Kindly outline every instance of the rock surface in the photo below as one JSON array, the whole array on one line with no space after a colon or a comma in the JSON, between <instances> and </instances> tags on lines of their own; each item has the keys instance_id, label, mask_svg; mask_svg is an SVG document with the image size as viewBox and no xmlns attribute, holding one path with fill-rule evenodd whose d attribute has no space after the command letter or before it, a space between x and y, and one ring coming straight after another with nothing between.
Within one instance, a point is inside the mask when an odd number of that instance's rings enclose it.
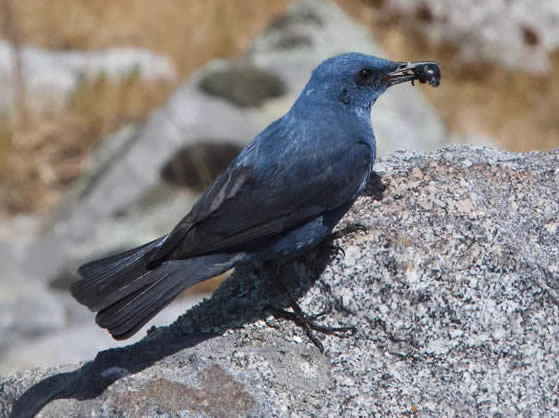
<instances>
[{"instance_id":1,"label":"rock surface","mask_svg":"<svg viewBox=\"0 0 559 418\"><path fill-rule=\"evenodd\" d=\"M176 75L176 70L168 58L153 53L143 48L127 47L116 47L94 52L68 51L52 51L30 46L24 46L19 51L23 68L23 77L27 97L26 104L34 111L50 111L54 108L62 108L68 97L78 86L83 79L94 79L102 76L114 80L122 79L131 75L137 76L140 80L152 80L156 79L173 80ZM14 79L12 74L14 66L14 53L10 44L4 41L0 41L0 88L3 93L0 97L0 113L5 113L12 105Z\"/></svg>"},{"instance_id":2,"label":"rock surface","mask_svg":"<svg viewBox=\"0 0 559 418\"><path fill-rule=\"evenodd\" d=\"M455 146L429 154L399 152L381 160L365 195L358 200L341 224L361 223L369 229L344 235L338 242L345 252L336 254L323 248L280 269L282 279L306 312L317 313L330 306L331 312L319 320L326 325L355 325L357 333L343 337L318 335L327 350L322 355L295 324L271 317L269 306L287 306L286 293L277 290L275 270L256 272L239 268L209 300L190 310L169 327L151 331L143 341L128 347L100 352L92 362L72 367L26 371L0 379L0 415L5 416L13 409L14 417L29 416L43 407L41 417L80 416L372 416L418 415L425 416L548 416L558 414L557 379L559 356L559 151L512 154L481 147Z\"/></svg>"}]
</instances>

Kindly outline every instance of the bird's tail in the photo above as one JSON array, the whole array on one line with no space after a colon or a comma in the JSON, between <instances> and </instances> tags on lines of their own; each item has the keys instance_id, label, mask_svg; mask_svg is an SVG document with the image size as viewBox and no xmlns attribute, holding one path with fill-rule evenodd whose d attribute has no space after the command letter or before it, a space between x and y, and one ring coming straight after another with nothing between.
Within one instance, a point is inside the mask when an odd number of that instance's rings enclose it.
<instances>
[{"instance_id":1,"label":"bird's tail","mask_svg":"<svg viewBox=\"0 0 559 418\"><path fill-rule=\"evenodd\" d=\"M76 300L93 311L97 312L96 321L99 326L107 329L115 339L125 339L131 336L167 305L183 290L195 284L222 273L233 267L238 258L237 254L214 254L195 257L184 260L172 260L164 262L152 270L147 270L144 256L165 238L161 238L144 245L125 252L88 263L80 267L78 271L83 278L71 286L71 293Z\"/></svg>"}]
</instances>

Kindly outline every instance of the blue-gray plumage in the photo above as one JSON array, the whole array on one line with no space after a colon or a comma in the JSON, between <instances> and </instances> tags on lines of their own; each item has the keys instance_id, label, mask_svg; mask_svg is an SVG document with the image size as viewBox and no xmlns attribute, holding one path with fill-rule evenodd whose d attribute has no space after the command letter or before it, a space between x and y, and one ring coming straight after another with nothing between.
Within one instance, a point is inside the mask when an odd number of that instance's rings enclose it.
<instances>
[{"instance_id":1,"label":"blue-gray plumage","mask_svg":"<svg viewBox=\"0 0 559 418\"><path fill-rule=\"evenodd\" d=\"M86 264L78 270L83 278L71 287L72 294L79 301L98 313L96 321L118 339L126 338L133 334L184 289L241 264L291 258L316 246L326 238L363 190L372 171L376 153L375 139L370 119L371 106L388 87L401 82L418 80L438 86L440 74L437 64L431 62L401 63L356 53L329 58L316 68L304 90L287 114L267 127L245 148L172 231L167 235L130 251Z\"/></svg>"}]
</instances>

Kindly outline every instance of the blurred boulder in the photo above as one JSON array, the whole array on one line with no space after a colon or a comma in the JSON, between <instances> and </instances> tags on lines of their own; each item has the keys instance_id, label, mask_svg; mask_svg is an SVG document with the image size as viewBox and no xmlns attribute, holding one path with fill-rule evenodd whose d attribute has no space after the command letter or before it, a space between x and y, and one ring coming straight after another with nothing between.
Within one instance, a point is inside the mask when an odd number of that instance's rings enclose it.
<instances>
[{"instance_id":1,"label":"blurred boulder","mask_svg":"<svg viewBox=\"0 0 559 418\"><path fill-rule=\"evenodd\" d=\"M102 76L114 81L131 76L136 77L141 80L153 80L158 79L173 80L176 75L175 69L171 61L165 57L141 48L129 47L115 47L100 51L53 51L30 46L25 46L16 51L21 57L23 71L22 76L25 84L26 104L32 111L50 111L54 108L62 108L70 94L77 88L82 80L91 80ZM14 81L13 73L14 65L14 52L12 47L7 41L0 41L0 88L3 93L0 97L0 113L5 113L11 107Z\"/></svg>"},{"instance_id":2,"label":"blurred boulder","mask_svg":"<svg viewBox=\"0 0 559 418\"><path fill-rule=\"evenodd\" d=\"M559 2L554 0L543 1L525 0L488 0L477 2L469 0L424 0L420 2L405 0L386 0L378 3L379 9L376 13L408 17L411 24L432 42L451 44L458 49L463 59L469 62L486 61L496 62L512 69L520 69L536 73L548 73L551 67L550 55L559 48Z\"/></svg>"},{"instance_id":3,"label":"blurred boulder","mask_svg":"<svg viewBox=\"0 0 559 418\"><path fill-rule=\"evenodd\" d=\"M12 284L8 286L0 285L0 358L3 351L24 341L42 336L64 328L68 324L64 309L56 298L51 295L39 284L24 283L22 284Z\"/></svg>"},{"instance_id":4,"label":"blurred boulder","mask_svg":"<svg viewBox=\"0 0 559 418\"><path fill-rule=\"evenodd\" d=\"M18 300L23 307L0 306L0 324L4 323L7 315L11 315L13 328L9 334L5 329L0 329L1 335L6 338L0 342L0 375L5 375L16 371L34 367L53 367L61 364L78 363L94 357L97 352L111 348L120 347L135 343L143 338L146 333L140 332L126 341L115 341L107 331L95 325L94 314L76 303L68 294L55 296L43 293L42 301L30 298ZM181 297L148 323L145 328L166 326L201 300L200 295L190 295ZM45 304L56 302L55 310L45 310ZM32 290L36 296L40 296L36 290ZM66 310L65 317L59 312ZM38 323L40 317L44 323ZM28 333L35 330L33 336ZM35 308L34 312L28 311Z\"/></svg>"},{"instance_id":5,"label":"blurred boulder","mask_svg":"<svg viewBox=\"0 0 559 418\"><path fill-rule=\"evenodd\" d=\"M151 331L148 337L133 346L103 351L83 366L28 370L0 379L0 415L29 416L46 404L42 417L79 416L430 416L551 416L557 414L557 371L559 367L559 220L559 203L555 186L559 181L559 152L507 153L484 147L454 146L428 154L398 152L378 161L378 177L344 218L341 227L359 221L368 230L344 235L337 243L346 251L331 258L324 247L283 267L280 274L305 311L312 314L331 308L319 321L327 326L354 325L356 332L345 337L317 334L327 350L322 355L294 323L270 317L269 306L286 306L288 298L277 289L277 269L255 272L250 267L238 269L207 301L194 307L169 327Z\"/></svg>"},{"instance_id":6,"label":"blurred boulder","mask_svg":"<svg viewBox=\"0 0 559 418\"><path fill-rule=\"evenodd\" d=\"M257 107L263 105L266 100L282 96L286 90L282 79L271 72L261 70L256 67L248 65L230 66L220 71L214 71L209 73L202 78L199 83L200 88L209 95L221 97L229 101L234 105L242 107Z\"/></svg>"}]
</instances>

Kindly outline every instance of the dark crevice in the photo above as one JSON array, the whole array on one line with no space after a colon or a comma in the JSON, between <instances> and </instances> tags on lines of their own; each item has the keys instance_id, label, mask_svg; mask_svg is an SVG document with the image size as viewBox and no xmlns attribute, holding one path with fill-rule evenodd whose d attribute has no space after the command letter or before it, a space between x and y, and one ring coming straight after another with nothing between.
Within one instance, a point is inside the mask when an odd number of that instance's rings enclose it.
<instances>
[{"instance_id":1,"label":"dark crevice","mask_svg":"<svg viewBox=\"0 0 559 418\"><path fill-rule=\"evenodd\" d=\"M204 191L215 179L218 175L222 173L241 150L241 146L226 141L206 139L202 138L194 144L183 147L163 166L161 173L161 177L167 182L175 186L187 188L200 192Z\"/></svg>"}]
</instances>

